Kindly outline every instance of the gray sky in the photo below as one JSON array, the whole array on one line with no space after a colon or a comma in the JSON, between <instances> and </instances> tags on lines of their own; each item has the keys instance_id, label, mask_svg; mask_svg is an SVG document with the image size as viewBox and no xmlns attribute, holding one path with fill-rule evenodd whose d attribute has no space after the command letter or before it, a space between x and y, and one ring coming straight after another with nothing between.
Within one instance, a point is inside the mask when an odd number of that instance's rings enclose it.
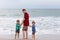
<instances>
[{"instance_id":1,"label":"gray sky","mask_svg":"<svg viewBox=\"0 0 60 40\"><path fill-rule=\"evenodd\" d=\"M60 0L0 0L0 8L15 8L15 9L19 8L17 9L22 8L35 8L46 9L47 8L48 9L52 8L52 9L56 8L54 9L60 9Z\"/></svg>"}]
</instances>

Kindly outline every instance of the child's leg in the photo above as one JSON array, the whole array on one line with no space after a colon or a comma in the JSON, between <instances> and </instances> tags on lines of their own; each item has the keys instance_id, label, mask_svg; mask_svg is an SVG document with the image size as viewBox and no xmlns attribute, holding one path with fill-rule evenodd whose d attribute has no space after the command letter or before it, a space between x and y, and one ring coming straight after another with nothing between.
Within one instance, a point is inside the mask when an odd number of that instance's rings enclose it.
<instances>
[{"instance_id":1,"label":"child's leg","mask_svg":"<svg viewBox=\"0 0 60 40\"><path fill-rule=\"evenodd\" d=\"M15 38L16 40L17 33L15 33Z\"/></svg>"},{"instance_id":2,"label":"child's leg","mask_svg":"<svg viewBox=\"0 0 60 40\"><path fill-rule=\"evenodd\" d=\"M19 32L18 34L18 39L19 37Z\"/></svg>"},{"instance_id":3,"label":"child's leg","mask_svg":"<svg viewBox=\"0 0 60 40\"><path fill-rule=\"evenodd\" d=\"M32 40L33 40L33 33L32 35Z\"/></svg>"},{"instance_id":4,"label":"child's leg","mask_svg":"<svg viewBox=\"0 0 60 40\"><path fill-rule=\"evenodd\" d=\"M35 34L32 34L32 40L35 40Z\"/></svg>"},{"instance_id":5,"label":"child's leg","mask_svg":"<svg viewBox=\"0 0 60 40\"><path fill-rule=\"evenodd\" d=\"M32 34L32 40L35 40L35 31L33 31Z\"/></svg>"},{"instance_id":6,"label":"child's leg","mask_svg":"<svg viewBox=\"0 0 60 40\"><path fill-rule=\"evenodd\" d=\"M33 35L34 39L35 40L35 34Z\"/></svg>"}]
</instances>

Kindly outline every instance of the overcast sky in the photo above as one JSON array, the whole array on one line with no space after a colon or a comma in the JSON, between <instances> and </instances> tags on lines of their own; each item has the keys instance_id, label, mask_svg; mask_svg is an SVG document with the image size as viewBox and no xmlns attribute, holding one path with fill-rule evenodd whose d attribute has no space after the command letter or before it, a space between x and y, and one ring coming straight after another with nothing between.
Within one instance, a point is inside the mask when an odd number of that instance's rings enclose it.
<instances>
[{"instance_id":1,"label":"overcast sky","mask_svg":"<svg viewBox=\"0 0 60 40\"><path fill-rule=\"evenodd\" d=\"M0 8L13 8L17 9L22 8L33 8L46 9L47 8L48 9L52 8L52 9L56 8L54 9L60 9L60 0L0 0Z\"/></svg>"}]
</instances>

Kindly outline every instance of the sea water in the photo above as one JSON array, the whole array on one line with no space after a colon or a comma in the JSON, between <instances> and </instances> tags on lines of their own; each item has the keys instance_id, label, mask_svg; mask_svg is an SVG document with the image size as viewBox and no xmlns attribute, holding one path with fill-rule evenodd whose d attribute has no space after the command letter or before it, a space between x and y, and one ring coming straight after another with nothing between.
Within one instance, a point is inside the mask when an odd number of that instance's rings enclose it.
<instances>
[{"instance_id":1,"label":"sea water","mask_svg":"<svg viewBox=\"0 0 60 40\"><path fill-rule=\"evenodd\" d=\"M30 18L29 21L30 19L30 25L33 25L31 24L33 20L36 22L36 35L38 35L38 33L41 34L60 34L60 10L58 9L27 9L27 11L30 15L29 14ZM21 10L23 9L1 9L0 12L0 34L14 34L15 32L16 21L18 18L21 22L23 19L23 14ZM31 35L32 31L31 27L28 28L29 35ZM21 26L21 31L20 31L22 35L22 30L23 26Z\"/></svg>"}]
</instances>

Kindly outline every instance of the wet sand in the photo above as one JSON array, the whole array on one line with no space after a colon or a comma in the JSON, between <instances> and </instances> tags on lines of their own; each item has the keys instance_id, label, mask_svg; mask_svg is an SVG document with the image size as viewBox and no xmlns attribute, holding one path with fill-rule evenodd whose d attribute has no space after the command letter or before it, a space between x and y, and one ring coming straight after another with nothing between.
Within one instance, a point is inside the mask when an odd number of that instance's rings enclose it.
<instances>
[{"instance_id":1,"label":"wet sand","mask_svg":"<svg viewBox=\"0 0 60 40\"><path fill-rule=\"evenodd\" d=\"M43 35L36 35L36 40L60 40L60 35L56 34L47 34ZM14 35L1 35L0 38L0 40L14 40ZM22 40L22 36L21 35L19 40ZM29 40L31 40L31 34L29 37ZM16 40L18 40L17 38Z\"/></svg>"}]
</instances>

